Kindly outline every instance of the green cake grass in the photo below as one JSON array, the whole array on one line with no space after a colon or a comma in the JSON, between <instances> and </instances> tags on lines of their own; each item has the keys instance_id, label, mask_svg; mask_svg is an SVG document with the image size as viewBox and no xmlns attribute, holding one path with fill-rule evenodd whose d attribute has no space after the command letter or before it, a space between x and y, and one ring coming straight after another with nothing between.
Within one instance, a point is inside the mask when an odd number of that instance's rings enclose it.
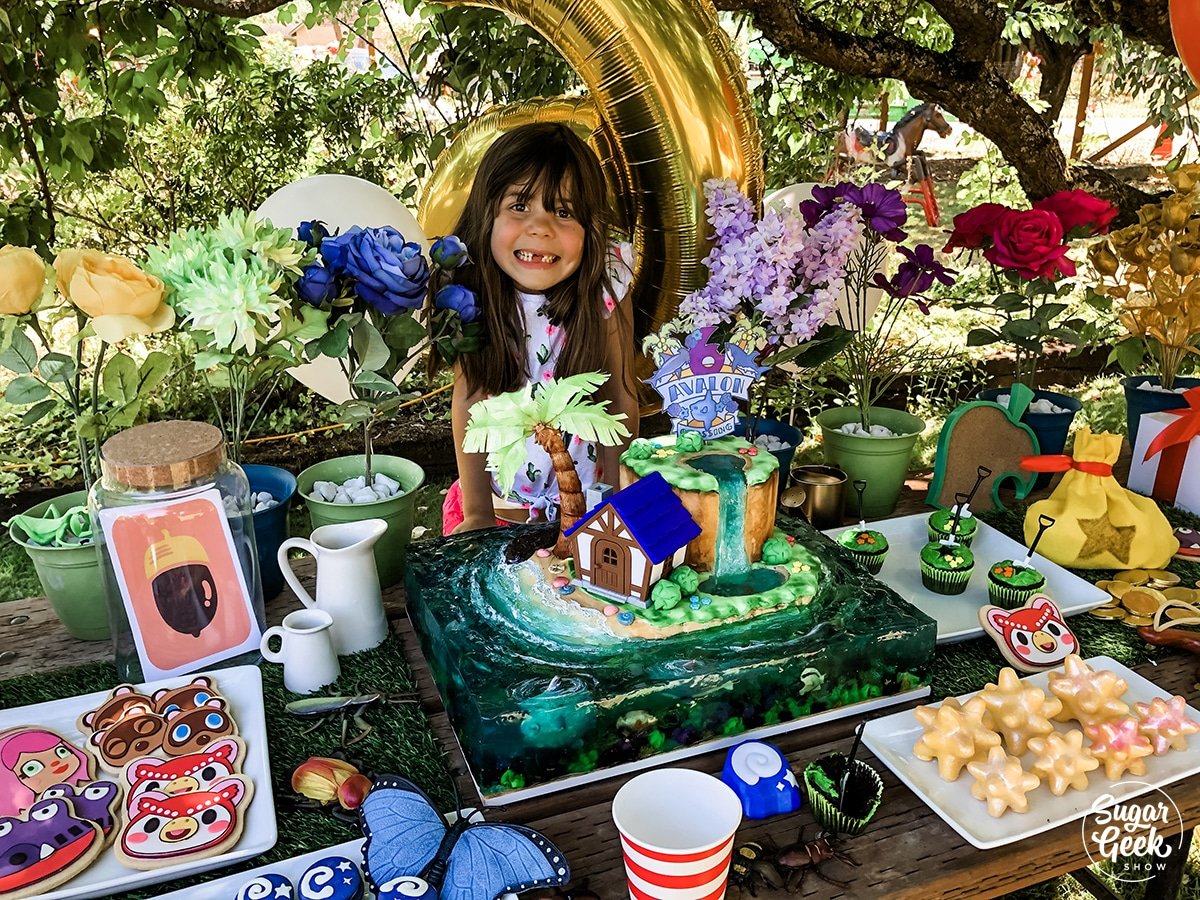
<instances>
[{"instance_id":1,"label":"green cake grass","mask_svg":"<svg viewBox=\"0 0 1200 900\"><path fill-rule=\"evenodd\" d=\"M744 473L748 487L765 483L779 467L778 459L770 452L739 453L754 446L742 438L730 436L705 441L702 452L681 452L676 449L674 434L651 439L637 438L622 457L622 462L640 478L655 472L659 472L671 486L686 491L718 493L717 477L689 466L687 460L703 455L720 452L741 456L745 461Z\"/></svg>"}]
</instances>

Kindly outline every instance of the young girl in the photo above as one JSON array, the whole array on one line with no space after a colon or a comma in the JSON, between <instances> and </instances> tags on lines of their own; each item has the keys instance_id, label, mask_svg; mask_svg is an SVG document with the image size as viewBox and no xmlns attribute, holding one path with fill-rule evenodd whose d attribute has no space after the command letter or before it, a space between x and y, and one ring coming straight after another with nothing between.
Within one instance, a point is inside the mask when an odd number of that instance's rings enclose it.
<instances>
[{"instance_id":1,"label":"young girl","mask_svg":"<svg viewBox=\"0 0 1200 900\"><path fill-rule=\"evenodd\" d=\"M90 781L90 761L85 753L53 732L33 727L16 729L0 733L0 817L15 817L25 812L43 791L57 784L81 785Z\"/></svg>"},{"instance_id":2,"label":"young girl","mask_svg":"<svg viewBox=\"0 0 1200 900\"><path fill-rule=\"evenodd\" d=\"M609 400L608 412L625 414L624 425L636 436L638 412L632 373L633 341L631 303L620 303L633 277L630 245L609 245L607 187L601 167L593 151L564 124L542 123L515 128L495 141L483 158L455 233L472 252L474 264L456 270L456 280L475 291L488 341L478 352L461 355L456 362L452 415L459 479L449 490L443 509L443 533L479 529L497 524L496 508L525 508L533 518L557 505L559 494L548 455L530 437L526 451L527 463L508 498L499 497L499 485L485 469L486 454L465 453L462 448L471 407L479 400L549 379L587 372L606 372L610 377L593 400ZM608 448L570 436L566 441L585 490L597 480L615 479L621 447Z\"/></svg>"}]
</instances>

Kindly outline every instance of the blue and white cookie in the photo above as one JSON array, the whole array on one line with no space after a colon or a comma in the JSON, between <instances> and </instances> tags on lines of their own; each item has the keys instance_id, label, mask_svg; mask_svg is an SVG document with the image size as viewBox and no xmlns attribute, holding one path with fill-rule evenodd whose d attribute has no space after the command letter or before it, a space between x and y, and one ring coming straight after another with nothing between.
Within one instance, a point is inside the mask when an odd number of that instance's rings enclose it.
<instances>
[{"instance_id":1,"label":"blue and white cookie","mask_svg":"<svg viewBox=\"0 0 1200 900\"><path fill-rule=\"evenodd\" d=\"M364 881L357 865L347 858L340 856L330 856L318 860L303 873L297 887L297 900L361 900L364 892Z\"/></svg>"}]
</instances>

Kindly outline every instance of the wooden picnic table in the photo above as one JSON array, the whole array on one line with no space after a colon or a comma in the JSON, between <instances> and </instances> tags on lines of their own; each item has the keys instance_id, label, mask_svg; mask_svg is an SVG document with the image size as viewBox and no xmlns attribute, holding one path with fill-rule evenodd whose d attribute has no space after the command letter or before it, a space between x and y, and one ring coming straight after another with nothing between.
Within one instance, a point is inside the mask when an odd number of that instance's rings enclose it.
<instances>
[{"instance_id":1,"label":"wooden picnic table","mask_svg":"<svg viewBox=\"0 0 1200 900\"><path fill-rule=\"evenodd\" d=\"M856 869L837 862L826 863L825 873L848 884L842 889L809 875L798 895L759 888L758 897L888 898L892 900L987 899L1067 873L1085 869L1091 863L1078 820L1037 836L1000 848L982 852L967 843L864 748L862 757L884 776L884 802L865 834L842 843L859 864ZM565 852L577 879L605 900L627 896L617 834L610 815L612 797L629 776L620 776L488 811L489 818L524 823L543 832ZM44 598L31 598L0 605L0 679L110 659L112 651L109 642L81 642L68 637ZM465 804L478 800L462 754L405 611L405 590L399 585L385 592L385 606L421 690L421 701L439 741L447 752ZM772 738L796 769L827 752L846 749L858 719L849 717ZM1198 662L1194 656L1174 652L1159 663L1137 666L1136 670L1168 692L1181 694L1195 705ZM802 827L810 839L816 830L806 809L795 814L742 825L737 841L772 841L780 847L795 842ZM1171 784L1167 791L1181 813L1186 840L1200 820L1200 777ZM1168 899L1178 891L1185 855L1177 852L1145 896ZM676 764L716 774L720 772L726 753L721 749ZM276 624L299 603L288 590L267 604L269 624ZM296 562L296 570L311 592L314 573L311 559ZM910 497L898 512L916 511ZM1177 826L1162 833L1179 834Z\"/></svg>"}]
</instances>

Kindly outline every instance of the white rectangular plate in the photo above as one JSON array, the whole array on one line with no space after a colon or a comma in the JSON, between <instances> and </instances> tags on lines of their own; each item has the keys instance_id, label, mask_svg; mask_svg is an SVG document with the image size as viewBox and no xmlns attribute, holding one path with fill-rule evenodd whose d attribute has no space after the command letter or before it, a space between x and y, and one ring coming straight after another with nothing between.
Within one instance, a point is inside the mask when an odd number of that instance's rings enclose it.
<instances>
[{"instance_id":1,"label":"white rectangular plate","mask_svg":"<svg viewBox=\"0 0 1200 900\"><path fill-rule=\"evenodd\" d=\"M911 751L923 731L911 709L866 723L862 741L905 784L959 834L977 848L988 849L1018 841L1084 817L1099 798L1110 794L1114 802L1131 798L1200 772L1200 753L1190 749L1147 758L1147 774L1114 783L1105 778L1103 766L1088 774L1090 787L1085 791L1068 790L1062 797L1055 797L1044 784L1028 794L1030 807L1026 813L1006 812L998 819L988 814L985 803L973 797L970 790L973 779L965 770L955 782L946 782L939 776L936 762L918 760ZM1157 696L1166 699L1172 695L1109 657L1097 657L1086 661L1093 669L1110 671L1127 681L1128 691L1121 699L1133 707L1134 702L1148 702ZM1044 690L1049 679L1044 671L1021 680ZM1054 723L1060 732L1078 728L1078 723ZM1187 707L1191 718L1200 724L1200 711ZM1027 770L1033 758L1029 752L1022 759ZM961 695L964 702L974 694Z\"/></svg>"},{"instance_id":2,"label":"white rectangular plate","mask_svg":"<svg viewBox=\"0 0 1200 900\"><path fill-rule=\"evenodd\" d=\"M160 895L154 900L234 900L242 886L259 876L271 873L281 875L289 879L294 887L298 885L304 873L311 865L328 856L343 856L362 867L364 839L357 839L253 869L215 879L187 888ZM292 897L299 896L293 892Z\"/></svg>"},{"instance_id":3,"label":"white rectangular plate","mask_svg":"<svg viewBox=\"0 0 1200 900\"><path fill-rule=\"evenodd\" d=\"M940 595L922 585L919 558L920 550L928 542L927 529L928 514L922 514L868 523L868 527L885 535L889 544L889 552L877 578L919 609L936 620L938 625L937 643L951 643L981 636L984 632L977 617L979 608L989 603L987 584L988 570L993 563L1006 559L1022 560L1028 552L1023 545L981 522L971 546L976 562L966 589L962 594L952 596ZM1035 556L1032 565L1045 576L1047 584L1044 590L1054 601L1065 617L1097 607L1111 598L1106 592L1041 556ZM835 528L823 532L835 540L846 528Z\"/></svg>"},{"instance_id":4,"label":"white rectangular plate","mask_svg":"<svg viewBox=\"0 0 1200 900\"><path fill-rule=\"evenodd\" d=\"M74 898L97 898L214 869L261 853L276 845L277 832L268 754L261 674L256 666L240 666L166 679L137 686L146 694L161 687L180 687L202 673L214 678L218 693L225 698L248 752L241 772L254 783L254 792L240 839L233 848L220 855L188 861L147 871L129 868L119 863L111 846L105 849L97 861L64 885L39 896L39 900L70 900ZM60 700L0 711L0 730L23 725L39 725L56 732L81 747L88 745L86 739L76 726L76 720L84 712L98 707L110 693L106 690Z\"/></svg>"}]
</instances>

